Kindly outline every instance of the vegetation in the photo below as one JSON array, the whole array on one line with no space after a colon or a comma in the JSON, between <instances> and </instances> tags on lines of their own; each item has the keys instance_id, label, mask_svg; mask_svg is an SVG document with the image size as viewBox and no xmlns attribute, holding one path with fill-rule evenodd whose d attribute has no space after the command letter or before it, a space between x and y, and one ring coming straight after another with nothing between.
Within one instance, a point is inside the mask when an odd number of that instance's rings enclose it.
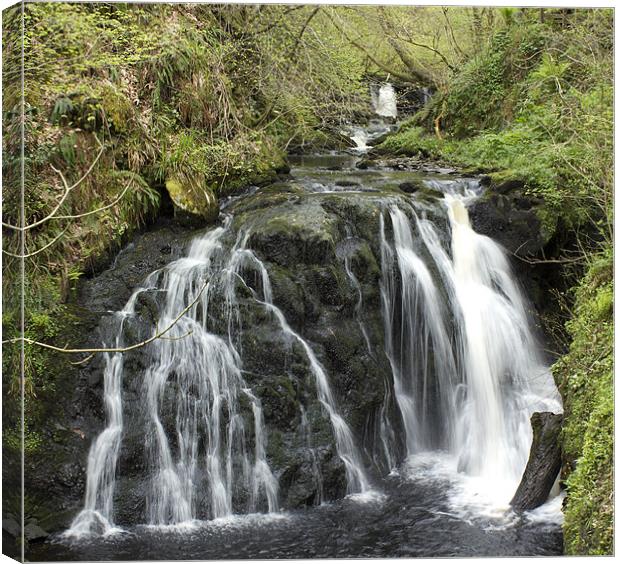
<instances>
[{"instance_id":1,"label":"vegetation","mask_svg":"<svg viewBox=\"0 0 620 564\"><path fill-rule=\"evenodd\" d=\"M268 181L283 167L286 151L334 146L339 124L365 110L369 80L389 78L408 88L429 87L433 93L431 100L378 148L385 153L444 160L471 171L491 173L496 180L520 179L530 195L544 200L544 226L563 247L564 276L575 281L571 320L567 326L573 345L553 369L567 406L563 441L567 495L565 544L568 554L609 554L612 549L612 450L613 424L612 376L613 74L613 11L599 10L383 7L28 3L23 9L25 35L21 35L21 7L3 13L3 178L4 226L3 329L6 340L23 336L62 347L80 334L68 303L77 280L106 261L132 233L157 217L168 200L181 212L212 221L218 214L218 199L250 184ZM36 454L43 441L40 429L64 371L71 369L65 356L27 344L22 381L19 345L3 344L4 447L15 453L20 449L19 393L25 391L27 453ZM24 46L24 99L20 83L22 38ZM20 317L22 295L26 314Z\"/></svg>"},{"instance_id":2,"label":"vegetation","mask_svg":"<svg viewBox=\"0 0 620 564\"><path fill-rule=\"evenodd\" d=\"M562 443L565 461L569 467L564 469L569 496L565 511L565 547L568 554L610 554L613 546L613 506L614 502L613 455L614 422L613 351L613 258L611 248L592 258L586 274L577 288L574 316L567 326L573 340L568 354L554 365L554 374L565 399L565 418Z\"/></svg>"}]
</instances>

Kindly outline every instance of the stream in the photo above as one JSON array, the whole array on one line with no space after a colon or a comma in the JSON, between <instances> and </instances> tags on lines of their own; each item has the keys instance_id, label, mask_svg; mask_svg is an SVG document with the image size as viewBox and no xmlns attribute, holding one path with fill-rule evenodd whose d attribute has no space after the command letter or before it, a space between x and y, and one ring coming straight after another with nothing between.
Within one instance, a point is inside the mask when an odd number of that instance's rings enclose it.
<instances>
[{"instance_id":1,"label":"stream","mask_svg":"<svg viewBox=\"0 0 620 564\"><path fill-rule=\"evenodd\" d=\"M499 244L471 229L467 209L484 191L477 181L440 169L430 172L355 166L373 142L391 127L381 119L395 117L392 91L383 87L373 98L378 119L348 131L357 147L347 151L292 156L290 178L225 201L219 226L196 232L181 258L150 274L106 326L104 343L121 347L172 323L186 306L190 308L166 336L132 355L108 354L102 366L106 424L93 439L88 458L85 501L68 530L28 549L29 560L239 559L342 557L530 556L562 554L562 494L554 488L543 507L518 515L508 505L525 469L532 437L530 414L539 411L561 412L560 399L531 325L527 301Z\"/></svg>"}]
</instances>

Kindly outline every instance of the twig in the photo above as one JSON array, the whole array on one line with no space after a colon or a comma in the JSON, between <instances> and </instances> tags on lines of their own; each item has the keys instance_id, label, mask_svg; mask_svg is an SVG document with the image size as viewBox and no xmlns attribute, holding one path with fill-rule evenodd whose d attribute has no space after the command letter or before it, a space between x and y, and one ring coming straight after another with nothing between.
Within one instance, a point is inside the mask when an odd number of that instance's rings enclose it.
<instances>
[{"instance_id":1,"label":"twig","mask_svg":"<svg viewBox=\"0 0 620 564\"><path fill-rule=\"evenodd\" d=\"M20 259L25 258L29 258L34 256L42 252L54 244L67 232L68 228L67 227L53 239L48 243L46 245L35 251L22 255L12 253L3 249L2 248L2 252L9 256Z\"/></svg>"}]
</instances>

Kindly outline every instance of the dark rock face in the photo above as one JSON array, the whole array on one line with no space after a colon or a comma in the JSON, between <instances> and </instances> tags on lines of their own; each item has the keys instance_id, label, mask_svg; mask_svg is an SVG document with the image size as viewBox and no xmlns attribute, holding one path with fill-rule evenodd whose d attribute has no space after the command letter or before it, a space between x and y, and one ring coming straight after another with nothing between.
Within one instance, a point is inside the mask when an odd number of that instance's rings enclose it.
<instances>
[{"instance_id":1,"label":"dark rock face","mask_svg":"<svg viewBox=\"0 0 620 564\"><path fill-rule=\"evenodd\" d=\"M341 414L351 428L367 467L384 473L388 470L380 435L381 417L389 417L391 428L398 430L401 424L393 396L389 392L392 374L384 350L380 292L379 210L385 198L405 198L404 194L343 193L317 196L302 193L292 184L267 186L230 204L234 217L230 238L223 244L231 246L240 230L250 230L248 245L265 264L271 280L275 304L283 311L290 326L308 342L324 367ZM282 508L295 508L342 497L347 493L344 466L337 453L331 424L318 399L316 385L303 347L287 338L273 318L240 290L239 309L242 331L238 334L245 380L262 403L269 463L280 484L280 501ZM27 491L43 500L41 505L54 511L54 519L39 525L50 533L67 528L84 503L88 450L106 424L103 397L105 359L100 355L66 376L64 397L49 416L50 438L43 452L27 464ZM185 255L192 237L201 233L171 222L137 237L119 253L110 268L81 283L72 306L80 321L78 347L99 347L118 332L118 320L113 316L150 273ZM124 354L123 395L124 430L117 472L114 521L121 524L146 522L145 499L148 493L144 431L148 424L144 416L143 374L152 361L148 347ZM165 296L159 289L142 292L135 302L136 315L124 321L124 341L131 344L149 337ZM176 382L172 374L162 401L160 417L175 449ZM364 296L359 319L357 310L358 294L345 270L345 258L358 281ZM391 447L396 458L401 455L404 447L397 431ZM208 508L196 503L199 517L208 517ZM371 344L370 351L359 324L361 317ZM236 511L246 511L241 497ZM251 413L248 407L247 426L251 427ZM219 323L214 309L214 328Z\"/></svg>"},{"instance_id":2,"label":"dark rock face","mask_svg":"<svg viewBox=\"0 0 620 564\"><path fill-rule=\"evenodd\" d=\"M545 502L558 475L561 465L561 445L559 437L562 424L562 415L545 412L532 414L531 422L534 435L529 459L520 484L511 502L513 509L519 512L534 509Z\"/></svg>"},{"instance_id":3,"label":"dark rock face","mask_svg":"<svg viewBox=\"0 0 620 564\"><path fill-rule=\"evenodd\" d=\"M491 236L510 252L523 256L538 254L548 241L543 234L540 220L535 210L533 202L513 192L508 195L490 190L487 194L472 204L469 208L469 215L472 226L478 233Z\"/></svg>"},{"instance_id":4,"label":"dark rock face","mask_svg":"<svg viewBox=\"0 0 620 564\"><path fill-rule=\"evenodd\" d=\"M326 371L340 413L351 428L367 467L386 474L387 462L379 430L386 417L393 432L390 447L395 460L401 460L404 450L401 418L394 399L391 369L386 355L380 293L381 253L378 234L381 211L387 201L401 202L423 197L435 201L440 194L421 184L413 197L401 186L382 192L306 194L293 182L269 185L227 205L234 217L226 245L231 246L240 231L249 231L248 246L264 264L269 274L275 305L281 309L291 327L307 341ZM239 348L242 352L244 380L261 402L265 423L267 460L280 485L280 503L283 508L295 508L341 497L346 493L345 467L337 454L331 424L320 403L308 359L302 347L285 336L276 321L248 295L239 290ZM103 357L99 356L67 377L65 396L50 419L51 434L44 454L28 464L27 490L43 497L58 513L54 522L41 524L50 533L67 526L81 508L84 496L88 450L105 425L103 398ZM148 274L185 255L191 238L201 232L169 224L139 236L121 252L109 269L81 284L74 306L81 321L82 347L99 346L118 330L111 312L119 311ZM120 524L145 522L146 474L147 463L144 446L143 373L152 361L148 347L125 354L123 381L124 432L119 460L115 501L115 521ZM124 325L126 342L136 343L150 336L165 296L157 289L142 292L136 301L136 315ZM173 443L177 383L171 375L161 405L161 421ZM358 311L358 293L344 266L346 261L358 282L363 298ZM499 214L488 229L504 225L506 217ZM214 310L214 327L220 322L225 335L225 324ZM198 503L198 517L206 517L208 509Z\"/></svg>"},{"instance_id":5,"label":"dark rock face","mask_svg":"<svg viewBox=\"0 0 620 564\"><path fill-rule=\"evenodd\" d=\"M403 192L408 193L413 193L424 187L424 186L423 182L416 182L409 181L399 184L399 187Z\"/></svg>"},{"instance_id":6,"label":"dark rock face","mask_svg":"<svg viewBox=\"0 0 620 564\"><path fill-rule=\"evenodd\" d=\"M282 310L290 326L307 340L325 369L342 415L353 431L357 444L365 448L366 466L387 470L379 435L381 407L386 405L393 428L401 426L393 398L385 395L391 384L391 371L383 350L383 331L380 300L380 251L378 243L380 200L386 195L362 194L332 194L318 198L292 193L274 203L269 195L259 192L253 197L241 201L235 206L233 227L251 227L249 245L266 266L272 283L275 304ZM314 380L309 371L308 359L299 345L287 347L282 334L272 320L258 318L249 303L241 319L243 360L247 381L261 398L268 436L267 455L280 483L281 501L284 507L297 507L343 496L346 492L343 465L336 452L331 426L317 399ZM372 345L370 352L356 316L357 293L345 271L346 258L362 289L363 301L361 316ZM403 445L396 442L393 446L395 452L402 452ZM307 428L303 430L302 411Z\"/></svg>"}]
</instances>

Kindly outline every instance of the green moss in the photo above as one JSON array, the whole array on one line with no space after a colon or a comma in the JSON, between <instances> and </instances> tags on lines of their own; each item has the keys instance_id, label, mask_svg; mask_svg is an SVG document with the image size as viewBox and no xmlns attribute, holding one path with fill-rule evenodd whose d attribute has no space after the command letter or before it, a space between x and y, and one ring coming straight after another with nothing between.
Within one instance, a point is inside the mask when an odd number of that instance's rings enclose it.
<instances>
[{"instance_id":1,"label":"green moss","mask_svg":"<svg viewBox=\"0 0 620 564\"><path fill-rule=\"evenodd\" d=\"M611 554L613 549L613 411L613 257L610 248L596 259L577 289L576 296L575 315L567 326L573 339L569 352L552 367L563 397L565 410L565 421L562 433L563 473L568 492L565 514L564 535L565 549L568 554Z\"/></svg>"},{"instance_id":2,"label":"green moss","mask_svg":"<svg viewBox=\"0 0 620 564\"><path fill-rule=\"evenodd\" d=\"M437 158L441 156L440 141L437 139L425 134L424 130L419 127L411 127L403 126L398 132L387 137L376 149L379 153L387 153L399 155L428 157Z\"/></svg>"},{"instance_id":3,"label":"green moss","mask_svg":"<svg viewBox=\"0 0 620 564\"><path fill-rule=\"evenodd\" d=\"M218 211L217 199L210 189L200 186L194 183L185 184L174 178L166 180L166 188L175 206L182 211L205 219L211 221L217 217Z\"/></svg>"}]
</instances>

